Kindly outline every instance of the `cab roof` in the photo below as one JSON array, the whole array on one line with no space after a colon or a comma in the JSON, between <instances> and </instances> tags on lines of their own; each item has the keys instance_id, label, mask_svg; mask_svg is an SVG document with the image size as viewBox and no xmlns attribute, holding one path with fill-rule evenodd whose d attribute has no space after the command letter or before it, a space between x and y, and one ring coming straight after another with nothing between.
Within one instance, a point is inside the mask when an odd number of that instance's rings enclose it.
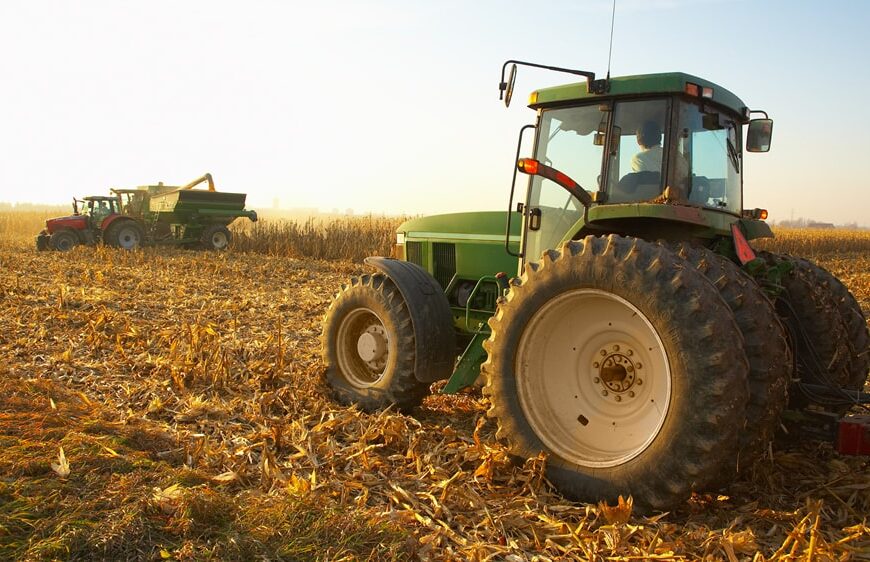
<instances>
[{"instance_id":1,"label":"cab roof","mask_svg":"<svg viewBox=\"0 0 870 562\"><path fill-rule=\"evenodd\" d=\"M533 92L528 106L535 109L555 104L596 99L603 100L625 96L686 93L686 84L694 84L702 88L712 88L712 101L732 110L745 117L749 113L746 104L737 96L723 87L697 76L679 72L614 77L610 79L608 91L603 94L589 93L587 81L540 89Z\"/></svg>"},{"instance_id":2,"label":"cab roof","mask_svg":"<svg viewBox=\"0 0 870 562\"><path fill-rule=\"evenodd\" d=\"M117 198L112 196L88 196L81 199L84 201L117 201Z\"/></svg>"}]
</instances>

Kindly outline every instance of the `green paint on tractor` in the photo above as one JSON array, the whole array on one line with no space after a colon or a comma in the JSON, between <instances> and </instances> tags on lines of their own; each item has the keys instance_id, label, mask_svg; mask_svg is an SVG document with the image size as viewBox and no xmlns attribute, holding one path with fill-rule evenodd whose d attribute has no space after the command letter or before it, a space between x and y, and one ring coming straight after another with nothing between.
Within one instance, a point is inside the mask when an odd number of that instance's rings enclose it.
<instances>
[{"instance_id":1,"label":"green paint on tractor","mask_svg":"<svg viewBox=\"0 0 870 562\"><path fill-rule=\"evenodd\" d=\"M507 105L513 93L517 64L583 76L587 81L539 90L530 96L537 123L521 128L507 211L434 215L405 222L397 231L396 259L370 258L365 262L379 271L355 278L338 292L323 321L322 352L326 378L337 400L372 411L391 406L408 411L419 405L437 380L448 379L441 392L452 393L474 384L480 373L498 435L513 456L528 459L546 457L546 478L566 496L584 501L612 500L629 494L644 509L667 510L685 502L694 490L705 491L767 451L790 398L841 413L854 404L870 402L870 395L861 393L870 368L870 336L859 304L840 281L807 260L753 251L749 240L772 236L764 209L743 209L743 154L770 150L773 123L764 111L751 111L737 96L712 82L682 72L596 79L593 73L510 60L503 67L499 89ZM519 172L529 176L525 194L514 200ZM524 132L533 130L535 139L523 139Z\"/></svg>"}]
</instances>

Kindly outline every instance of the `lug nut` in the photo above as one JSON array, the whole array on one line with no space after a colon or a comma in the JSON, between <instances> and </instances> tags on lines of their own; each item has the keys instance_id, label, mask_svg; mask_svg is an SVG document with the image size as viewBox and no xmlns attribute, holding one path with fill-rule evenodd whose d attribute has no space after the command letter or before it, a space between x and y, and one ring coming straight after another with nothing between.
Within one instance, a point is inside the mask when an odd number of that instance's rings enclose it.
<instances>
[{"instance_id":1,"label":"lug nut","mask_svg":"<svg viewBox=\"0 0 870 562\"><path fill-rule=\"evenodd\" d=\"M606 396L608 395L608 391L606 390L602 390L602 396Z\"/></svg>"},{"instance_id":2,"label":"lug nut","mask_svg":"<svg viewBox=\"0 0 870 562\"><path fill-rule=\"evenodd\" d=\"M619 402L622 400L622 397L618 395L616 397L615 395L615 399L618 403Z\"/></svg>"},{"instance_id":3,"label":"lug nut","mask_svg":"<svg viewBox=\"0 0 870 562\"><path fill-rule=\"evenodd\" d=\"M630 396L628 397L634 397L635 395L634 391L629 391L628 395Z\"/></svg>"},{"instance_id":4,"label":"lug nut","mask_svg":"<svg viewBox=\"0 0 870 562\"><path fill-rule=\"evenodd\" d=\"M626 353L628 356L632 356L633 354L633 350L629 349L628 349Z\"/></svg>"},{"instance_id":5,"label":"lug nut","mask_svg":"<svg viewBox=\"0 0 870 562\"><path fill-rule=\"evenodd\" d=\"M603 349L600 351L600 355L602 356L606 356L607 355L607 351Z\"/></svg>"},{"instance_id":6,"label":"lug nut","mask_svg":"<svg viewBox=\"0 0 870 562\"><path fill-rule=\"evenodd\" d=\"M636 382L637 385L641 385L643 384L643 380L638 378Z\"/></svg>"},{"instance_id":7,"label":"lug nut","mask_svg":"<svg viewBox=\"0 0 870 562\"><path fill-rule=\"evenodd\" d=\"M619 345L613 345L612 350L615 352L619 351L620 347Z\"/></svg>"},{"instance_id":8,"label":"lug nut","mask_svg":"<svg viewBox=\"0 0 870 562\"><path fill-rule=\"evenodd\" d=\"M600 378L599 377L595 377L594 379L594 383L596 383L596 384L600 382Z\"/></svg>"},{"instance_id":9,"label":"lug nut","mask_svg":"<svg viewBox=\"0 0 870 562\"><path fill-rule=\"evenodd\" d=\"M636 369L640 369L642 368L642 364L640 362L636 363Z\"/></svg>"},{"instance_id":10,"label":"lug nut","mask_svg":"<svg viewBox=\"0 0 870 562\"><path fill-rule=\"evenodd\" d=\"M597 362L593 362L593 368L598 369L600 366L601 365Z\"/></svg>"}]
</instances>

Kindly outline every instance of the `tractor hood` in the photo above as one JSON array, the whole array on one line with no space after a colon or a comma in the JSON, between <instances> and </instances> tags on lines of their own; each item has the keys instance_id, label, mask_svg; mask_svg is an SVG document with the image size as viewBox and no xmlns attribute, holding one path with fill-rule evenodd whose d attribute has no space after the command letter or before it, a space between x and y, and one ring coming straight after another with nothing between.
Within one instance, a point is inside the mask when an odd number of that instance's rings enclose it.
<instances>
[{"instance_id":1,"label":"tractor hood","mask_svg":"<svg viewBox=\"0 0 870 562\"><path fill-rule=\"evenodd\" d=\"M71 215L69 216L53 218L46 220L46 231L50 234L60 229L64 228L78 230L85 229L87 226L87 218L82 215Z\"/></svg>"}]
</instances>

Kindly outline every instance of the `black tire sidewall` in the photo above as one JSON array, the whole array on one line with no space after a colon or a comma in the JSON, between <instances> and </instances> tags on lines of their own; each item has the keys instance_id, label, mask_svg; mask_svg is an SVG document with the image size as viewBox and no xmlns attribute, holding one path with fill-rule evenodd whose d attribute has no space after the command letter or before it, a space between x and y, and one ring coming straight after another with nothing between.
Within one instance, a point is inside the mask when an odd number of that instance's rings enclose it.
<instances>
[{"instance_id":1,"label":"black tire sidewall","mask_svg":"<svg viewBox=\"0 0 870 562\"><path fill-rule=\"evenodd\" d=\"M138 236L139 241L134 247L126 250L133 250L141 247L144 241L144 231L138 223L129 219L123 219L113 222L105 231L104 242L113 247L119 248L123 248L120 238L122 231L126 228L131 228L135 230Z\"/></svg>"},{"instance_id":2,"label":"black tire sidewall","mask_svg":"<svg viewBox=\"0 0 870 562\"><path fill-rule=\"evenodd\" d=\"M382 408L390 404L397 404L401 408L412 407L416 399L409 401L405 391L406 386L428 386L413 379L414 354L413 334L406 333L410 328L410 319L405 311L385 301L385 293L368 283L363 282L349 287L337 296L324 319L323 357L326 364L326 378L340 402L347 404L357 404L364 410L371 411ZM360 309L367 309L378 317L388 335L388 359L383 376L368 387L363 388L351 384L341 371L338 359L338 338L341 325L350 314Z\"/></svg>"},{"instance_id":3,"label":"black tire sidewall","mask_svg":"<svg viewBox=\"0 0 870 562\"><path fill-rule=\"evenodd\" d=\"M49 242L50 247L58 251L68 251L75 247L79 242L77 235L69 230L60 230L53 234ZM61 242L66 239L70 240L71 245L67 248L61 248Z\"/></svg>"},{"instance_id":4,"label":"black tire sidewall","mask_svg":"<svg viewBox=\"0 0 870 562\"><path fill-rule=\"evenodd\" d=\"M232 241L232 235L230 230L224 225L213 225L206 228L201 237L201 243L206 249L214 251L223 251L229 248ZM215 233L221 232L225 235L227 242L226 246L218 248L214 245L212 239Z\"/></svg>"},{"instance_id":5,"label":"black tire sidewall","mask_svg":"<svg viewBox=\"0 0 870 562\"><path fill-rule=\"evenodd\" d=\"M725 323L717 337L734 339L735 362L743 362L742 379L733 381L736 386L728 404L715 404L714 394L697 391L712 384L702 368L688 368L694 362L703 363L707 349L692 338L688 330L672 328L679 320L674 311L685 311L685 306L656 275L643 274L631 267L615 267L614 259L572 259L571 267L558 267L548 272L538 271L534 276L534 292L517 298L510 312L510 321L487 347L492 362L485 366L493 386L491 400L505 401L500 409L509 411L509 426L505 432L514 453L522 457L533 457L543 451L549 452L546 475L563 494L576 499L604 498L615 499L616 495L638 492L640 504L655 507L665 506L676 496L694 487L711 484L721 473L710 468L694 476L691 469L680 465L680 458L685 459L684 465L693 465L702 460L694 457L709 456L702 465L715 468L736 451L738 427L743 420L748 392L745 375L747 369L742 350L742 339L726 305L712 284L690 267L683 275L691 282L690 294L700 294L707 308L715 308L714 315ZM656 330L669 360L671 384L671 394L668 412L658 433L646 449L632 459L618 466L595 468L577 465L549 451L534 432L521 406L515 370L517 349L525 328L539 309L552 298L567 291L583 288L603 289L628 301L643 313ZM702 451L699 447L710 433L722 442L720 447ZM703 408L712 406L722 418L711 420ZM677 258L662 267L682 268ZM544 260L539 269L554 268L553 262ZM654 482L662 482L666 490L656 490ZM492 359L500 353L506 356Z\"/></svg>"}]
</instances>

